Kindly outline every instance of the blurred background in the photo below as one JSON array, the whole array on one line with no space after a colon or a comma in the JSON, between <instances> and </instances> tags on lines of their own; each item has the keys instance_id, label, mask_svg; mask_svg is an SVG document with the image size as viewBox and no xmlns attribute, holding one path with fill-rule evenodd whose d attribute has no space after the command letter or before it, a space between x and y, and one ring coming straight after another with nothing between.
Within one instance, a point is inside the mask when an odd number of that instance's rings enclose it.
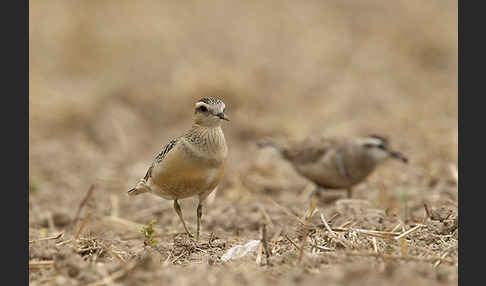
<instances>
[{"instance_id":1,"label":"blurred background","mask_svg":"<svg viewBox=\"0 0 486 286\"><path fill-rule=\"evenodd\" d=\"M191 124L194 101L205 96L215 96L225 100L231 121L223 125L230 148L229 178L245 169L254 158L245 154L255 154L255 141L265 137L300 139L310 134L328 131L354 135L379 134L389 137L393 146L409 155L413 167L407 173L416 172L418 177L438 173L450 164L457 164L457 3L453 1L304 1L217 1L211 4L201 1L59 1L30 1L29 55L30 71L29 166L31 186L42 191L42 197L30 197L32 201L78 201L90 184L97 184L106 193L121 194L143 176L152 159L169 139L181 135ZM46 207L38 203L31 208Z\"/></svg>"},{"instance_id":2,"label":"blurred background","mask_svg":"<svg viewBox=\"0 0 486 286\"><path fill-rule=\"evenodd\" d=\"M413 152L412 161L427 169L437 162L457 162L457 1L443 1L306 1L298 4L293 1L216 1L210 5L202 1L64 1L30 1L29 53L30 83L29 154L31 180L65 190L60 195L86 189L89 183L104 182L108 188L124 190L144 173L147 165L168 139L178 136L191 124L193 102L204 96L218 96L226 102L232 121L224 126L231 149L231 165L236 170L256 139L267 136L302 138L309 134L329 130L353 134L383 134L405 152Z\"/></svg>"},{"instance_id":3,"label":"blurred background","mask_svg":"<svg viewBox=\"0 0 486 286\"><path fill-rule=\"evenodd\" d=\"M407 167L394 162L378 170L354 192L357 198L379 202L383 185L388 191L388 202L383 209L407 194L411 213L423 214L423 200L457 199L457 189L451 182L457 174L458 118L457 104L458 60L457 1L441 0L354 1L348 0L310 1L264 0L233 1L135 1L117 0L81 1L39 0L29 2L29 177L29 226L32 231L46 225L42 217L65 212L70 219L91 184L96 186L93 213L98 216L112 215L115 205L121 218L145 224L154 216L164 230L180 229L170 202L147 195L130 199L124 195L145 173L153 158L170 139L181 135L192 123L193 105L200 97L219 96L226 104L230 121L223 126L230 149L228 171L214 201L215 207L205 217L204 231L219 229L230 232L233 225L210 214L229 212L222 206L259 200L261 192L292 208L295 197L302 194L308 183L273 153L255 148L255 141L264 138L301 139L310 134L329 131L349 135L379 134L389 138L393 147L408 155L410 163ZM185 213L186 221L195 222L195 208ZM194 207L194 202L185 202L183 208ZM245 212L229 215L236 219Z\"/></svg>"},{"instance_id":4,"label":"blurred background","mask_svg":"<svg viewBox=\"0 0 486 286\"><path fill-rule=\"evenodd\" d=\"M217 1L211 4L201 1L59 1L30 1L29 58L30 69L29 166L31 185L47 190L39 198L31 196L31 201L55 199L78 199L92 183L102 186L106 192L122 193L144 174L153 157L169 139L181 135L191 124L193 102L204 96L215 96L225 100L231 121L223 127L230 147L230 173L237 173L251 157L245 155L255 150L255 140L265 137L302 138L312 133L327 131L363 135L376 133L388 136L395 147L409 155L415 171L430 174L451 163L457 164L457 2L453 1L306 1Z\"/></svg>"}]
</instances>

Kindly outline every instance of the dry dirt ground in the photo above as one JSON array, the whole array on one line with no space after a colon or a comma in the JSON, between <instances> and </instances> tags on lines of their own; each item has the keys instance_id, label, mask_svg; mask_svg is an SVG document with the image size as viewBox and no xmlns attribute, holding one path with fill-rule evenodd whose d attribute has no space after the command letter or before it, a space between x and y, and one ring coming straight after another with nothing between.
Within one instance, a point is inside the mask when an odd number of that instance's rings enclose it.
<instances>
[{"instance_id":1,"label":"dry dirt ground","mask_svg":"<svg viewBox=\"0 0 486 286\"><path fill-rule=\"evenodd\" d=\"M367 1L216 1L211 4L203 1L60 1L30 1L29 236L29 280L32 285L258 285L278 283L282 285L456 285L458 280L457 93L457 2L440 0ZM204 210L201 240L198 244L187 238L170 202L148 194L128 198L126 191L136 183L164 144L190 127L193 102L204 96L217 96L224 100L231 120L223 126L230 149L228 170L221 185ZM346 200L343 191L315 191L315 186L300 176L270 148L258 149L254 142L265 137L280 140L299 139L319 131L351 135L381 134L390 138L392 145L410 158L408 166L390 160L354 189L355 198ZM234 261L223 262L220 257L231 247L260 239L267 245ZM186 199L180 204L191 229L195 230L196 200ZM141 229L154 219L154 244L146 243ZM324 226L321 215L325 218L332 232Z\"/></svg>"}]
</instances>

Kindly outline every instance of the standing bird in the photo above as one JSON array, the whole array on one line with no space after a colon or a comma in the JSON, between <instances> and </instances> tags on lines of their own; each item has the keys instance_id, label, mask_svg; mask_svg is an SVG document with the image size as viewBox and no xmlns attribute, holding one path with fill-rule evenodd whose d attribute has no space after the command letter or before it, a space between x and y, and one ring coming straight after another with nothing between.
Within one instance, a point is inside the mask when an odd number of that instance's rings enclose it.
<instances>
[{"instance_id":1,"label":"standing bird","mask_svg":"<svg viewBox=\"0 0 486 286\"><path fill-rule=\"evenodd\" d=\"M377 166L388 158L395 158L405 163L409 162L407 158L399 152L391 150L387 139L376 135L372 135L362 138L354 138L323 136L311 136L302 141L284 146L268 141L263 141L258 143L259 147L272 146L279 150L283 158L290 162L298 173L317 184L319 187L333 189L346 189L348 198L352 198L352 187L361 182L372 173Z\"/></svg>"},{"instance_id":2,"label":"standing bird","mask_svg":"<svg viewBox=\"0 0 486 286\"><path fill-rule=\"evenodd\" d=\"M225 112L225 104L219 99L210 97L201 99L195 103L194 120L192 128L180 137L171 140L155 158L145 175L136 186L128 191L128 195L136 195L148 192L168 200L174 200L174 208L180 219L188 235L192 237L185 223L178 200L198 195L199 199L197 210L197 229L196 240L199 240L200 224L202 213L202 204L209 194L214 191L223 178L228 150L221 125L221 120L230 121Z\"/></svg>"}]
</instances>

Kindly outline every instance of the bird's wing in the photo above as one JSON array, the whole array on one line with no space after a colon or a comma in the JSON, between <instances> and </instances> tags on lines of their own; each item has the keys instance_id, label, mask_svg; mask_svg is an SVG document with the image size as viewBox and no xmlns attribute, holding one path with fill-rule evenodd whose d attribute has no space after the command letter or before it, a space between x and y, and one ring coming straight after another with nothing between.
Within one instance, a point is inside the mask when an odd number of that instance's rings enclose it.
<instances>
[{"instance_id":1,"label":"bird's wing","mask_svg":"<svg viewBox=\"0 0 486 286\"><path fill-rule=\"evenodd\" d=\"M149 168L144 178L146 180L151 177L153 168L158 164L163 161L163 160L165 157L173 148L177 143L178 141L178 139L172 139L166 144L161 152L157 154L152 164Z\"/></svg>"},{"instance_id":2,"label":"bird's wing","mask_svg":"<svg viewBox=\"0 0 486 286\"><path fill-rule=\"evenodd\" d=\"M337 168L339 173L344 177L349 178L349 173L345 165L344 156L343 152L345 151L341 149L337 149L339 150L336 150L336 153L334 157Z\"/></svg>"},{"instance_id":3,"label":"bird's wing","mask_svg":"<svg viewBox=\"0 0 486 286\"><path fill-rule=\"evenodd\" d=\"M282 152L286 158L294 163L301 164L306 164L313 163L318 161L328 152L333 149L333 143L327 139L317 137L310 137L303 141L298 143L293 144Z\"/></svg>"}]
</instances>

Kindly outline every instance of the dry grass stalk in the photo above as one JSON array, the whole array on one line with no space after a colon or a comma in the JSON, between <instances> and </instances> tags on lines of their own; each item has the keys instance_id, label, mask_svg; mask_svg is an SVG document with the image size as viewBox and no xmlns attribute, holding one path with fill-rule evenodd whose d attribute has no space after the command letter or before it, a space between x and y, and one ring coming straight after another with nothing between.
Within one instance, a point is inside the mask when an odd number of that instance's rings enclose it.
<instances>
[{"instance_id":1,"label":"dry grass stalk","mask_svg":"<svg viewBox=\"0 0 486 286\"><path fill-rule=\"evenodd\" d=\"M280 209L285 213L290 216L294 218L302 224L305 225L307 225L307 222L304 220L303 220L294 214L284 207L279 204L275 201L271 199L269 199L274 205Z\"/></svg>"},{"instance_id":2,"label":"dry grass stalk","mask_svg":"<svg viewBox=\"0 0 486 286\"><path fill-rule=\"evenodd\" d=\"M399 256L395 255L383 254L372 252L346 252L346 255L352 256L371 257L381 258L383 259L413 261L428 262L432 262L436 263L438 259L439 260L448 263L452 265L456 264L456 262L450 259L446 259L441 257L432 257L426 258L428 257L408 256Z\"/></svg>"},{"instance_id":3,"label":"dry grass stalk","mask_svg":"<svg viewBox=\"0 0 486 286\"><path fill-rule=\"evenodd\" d=\"M61 238L62 236L63 238L64 233L62 232L57 235L52 237L50 237L42 238L34 240L29 241L29 243L34 243L39 241L52 240L56 240Z\"/></svg>"},{"instance_id":4,"label":"dry grass stalk","mask_svg":"<svg viewBox=\"0 0 486 286\"><path fill-rule=\"evenodd\" d=\"M264 207L260 205L260 210L262 214L263 218L264 224L269 224L267 225L273 226L272 220L266 211Z\"/></svg>"},{"instance_id":5,"label":"dry grass stalk","mask_svg":"<svg viewBox=\"0 0 486 286\"><path fill-rule=\"evenodd\" d=\"M445 216L447 217L443 219L445 220L450 219L448 218L452 215L453 211L451 210L449 210L449 212L447 216Z\"/></svg>"},{"instance_id":6,"label":"dry grass stalk","mask_svg":"<svg viewBox=\"0 0 486 286\"><path fill-rule=\"evenodd\" d=\"M302 202L308 201L316 190L317 190L317 186L316 185L312 183L307 183L300 195L299 196L296 200Z\"/></svg>"},{"instance_id":7,"label":"dry grass stalk","mask_svg":"<svg viewBox=\"0 0 486 286\"><path fill-rule=\"evenodd\" d=\"M314 243L312 246L317 249L324 251L335 251L335 249L322 246L320 246Z\"/></svg>"},{"instance_id":8,"label":"dry grass stalk","mask_svg":"<svg viewBox=\"0 0 486 286\"><path fill-rule=\"evenodd\" d=\"M351 220L349 221L347 221L340 225L338 228L344 228L352 224L354 222Z\"/></svg>"},{"instance_id":9,"label":"dry grass stalk","mask_svg":"<svg viewBox=\"0 0 486 286\"><path fill-rule=\"evenodd\" d=\"M48 266L53 266L55 262L54 260L48 260L46 261L32 261L34 262L29 261L29 269L33 269L40 268Z\"/></svg>"},{"instance_id":10,"label":"dry grass stalk","mask_svg":"<svg viewBox=\"0 0 486 286\"><path fill-rule=\"evenodd\" d=\"M323 223L325 227L328 231L330 233L334 236L336 236L336 235L330 227L325 219L324 215L321 212L320 215L321 220Z\"/></svg>"},{"instance_id":11,"label":"dry grass stalk","mask_svg":"<svg viewBox=\"0 0 486 286\"><path fill-rule=\"evenodd\" d=\"M331 229L334 231L344 232L349 231L355 231L355 232L363 234L381 238L393 238L397 240L398 240L407 235L415 231L419 228L425 226L423 225L418 225L407 231L402 232L402 233L394 231L396 230L396 228L400 225L397 225L391 232L387 231L380 231L372 230L360 229L342 228L338 227Z\"/></svg>"},{"instance_id":12,"label":"dry grass stalk","mask_svg":"<svg viewBox=\"0 0 486 286\"><path fill-rule=\"evenodd\" d=\"M262 263L262 256L263 248L263 244L264 243L260 242L257 250L257 254L256 259L255 261L257 265L261 265Z\"/></svg>"},{"instance_id":13,"label":"dry grass stalk","mask_svg":"<svg viewBox=\"0 0 486 286\"><path fill-rule=\"evenodd\" d=\"M74 227L75 224L79 218L81 211L88 201L92 195L93 192L95 188L95 186L96 185L92 184L89 189L85 196L79 205L74 219L73 220L71 224L71 228Z\"/></svg>"},{"instance_id":14,"label":"dry grass stalk","mask_svg":"<svg viewBox=\"0 0 486 286\"><path fill-rule=\"evenodd\" d=\"M304 252L304 248L306 244L307 239L308 231L305 231L302 239L301 246L299 247L299 251L298 264L300 264L302 260Z\"/></svg>"},{"instance_id":15,"label":"dry grass stalk","mask_svg":"<svg viewBox=\"0 0 486 286\"><path fill-rule=\"evenodd\" d=\"M308 228L309 222L310 220L316 211L316 203L315 199L310 201L310 206L308 214L304 217L305 224L304 225L304 232L302 236L302 239L298 261L299 265L301 262L303 257L305 245L306 245L309 231L309 226Z\"/></svg>"},{"instance_id":16,"label":"dry grass stalk","mask_svg":"<svg viewBox=\"0 0 486 286\"><path fill-rule=\"evenodd\" d=\"M113 249L108 249L108 250L110 253L111 254L121 262L125 264L127 263L125 259L118 253L112 250Z\"/></svg>"},{"instance_id":17,"label":"dry grass stalk","mask_svg":"<svg viewBox=\"0 0 486 286\"><path fill-rule=\"evenodd\" d=\"M374 230L359 229L343 228L337 227L332 229L335 231L344 232L351 231L355 231L355 232L367 235L374 236L382 238L390 238L401 234L402 233L398 232L378 231Z\"/></svg>"},{"instance_id":18,"label":"dry grass stalk","mask_svg":"<svg viewBox=\"0 0 486 286\"><path fill-rule=\"evenodd\" d=\"M400 223L396 225L390 232L395 232L401 227L401 223Z\"/></svg>"},{"instance_id":19,"label":"dry grass stalk","mask_svg":"<svg viewBox=\"0 0 486 286\"><path fill-rule=\"evenodd\" d=\"M167 267L169 265L170 261L170 260L172 257L172 252L169 252L167 257L165 261L162 263L163 267Z\"/></svg>"},{"instance_id":20,"label":"dry grass stalk","mask_svg":"<svg viewBox=\"0 0 486 286\"><path fill-rule=\"evenodd\" d=\"M404 232L396 237L394 238L397 240L401 239L401 238L406 236L417 230L418 228L423 227L425 226L423 225L416 225L416 226L407 231Z\"/></svg>"},{"instance_id":21,"label":"dry grass stalk","mask_svg":"<svg viewBox=\"0 0 486 286\"><path fill-rule=\"evenodd\" d=\"M333 223L331 222L335 221L333 220L340 216L340 213L336 213L338 212L334 213L328 220L328 223L331 224Z\"/></svg>"},{"instance_id":22,"label":"dry grass stalk","mask_svg":"<svg viewBox=\"0 0 486 286\"><path fill-rule=\"evenodd\" d=\"M427 218L430 218L431 217L431 213L427 203L425 201L424 203L424 207L426 214Z\"/></svg>"},{"instance_id":23,"label":"dry grass stalk","mask_svg":"<svg viewBox=\"0 0 486 286\"><path fill-rule=\"evenodd\" d=\"M321 212L320 216L321 220L323 223L325 227L334 239L335 239L339 242L346 248L352 247L351 246L347 241L343 239L333 231L325 219L324 215Z\"/></svg>"},{"instance_id":24,"label":"dry grass stalk","mask_svg":"<svg viewBox=\"0 0 486 286\"><path fill-rule=\"evenodd\" d=\"M300 250L300 248L294 241L289 238L287 234L285 234L285 238L298 250Z\"/></svg>"},{"instance_id":25,"label":"dry grass stalk","mask_svg":"<svg viewBox=\"0 0 486 286\"><path fill-rule=\"evenodd\" d=\"M377 231L372 230L356 229L354 230L358 233L359 233L375 237L384 238L391 238L401 234L402 233L396 232Z\"/></svg>"},{"instance_id":26,"label":"dry grass stalk","mask_svg":"<svg viewBox=\"0 0 486 286\"><path fill-rule=\"evenodd\" d=\"M377 253L378 253L378 249L376 239L375 237L371 237L373 238L371 239L374 252Z\"/></svg>"},{"instance_id":27,"label":"dry grass stalk","mask_svg":"<svg viewBox=\"0 0 486 286\"><path fill-rule=\"evenodd\" d=\"M267 236L266 223L264 223L262 227L262 239L261 239L264 251L265 251L266 256L267 264L269 263L270 252L268 246L267 240Z\"/></svg>"},{"instance_id":28,"label":"dry grass stalk","mask_svg":"<svg viewBox=\"0 0 486 286\"><path fill-rule=\"evenodd\" d=\"M90 247L81 248L74 250L78 253L81 254L87 252L89 252L93 250L98 250L102 248L99 246L88 246Z\"/></svg>"},{"instance_id":29,"label":"dry grass stalk","mask_svg":"<svg viewBox=\"0 0 486 286\"><path fill-rule=\"evenodd\" d=\"M74 240L72 239L68 239L70 240L63 241L56 244L57 246L61 246L65 244L70 243Z\"/></svg>"},{"instance_id":30,"label":"dry grass stalk","mask_svg":"<svg viewBox=\"0 0 486 286\"><path fill-rule=\"evenodd\" d=\"M408 250L406 239L402 237L400 240L400 252L401 256L407 256Z\"/></svg>"},{"instance_id":31,"label":"dry grass stalk","mask_svg":"<svg viewBox=\"0 0 486 286\"><path fill-rule=\"evenodd\" d=\"M176 262L188 252L187 250L184 250L180 255L174 258L171 262L171 264L174 264Z\"/></svg>"},{"instance_id":32,"label":"dry grass stalk","mask_svg":"<svg viewBox=\"0 0 486 286\"><path fill-rule=\"evenodd\" d=\"M109 245L102 244L103 248L113 257L114 257L118 260L124 264L126 264L126 260L118 253L113 250L111 244Z\"/></svg>"},{"instance_id":33,"label":"dry grass stalk","mask_svg":"<svg viewBox=\"0 0 486 286\"><path fill-rule=\"evenodd\" d=\"M81 225L80 226L80 227L76 233L74 238L75 238L76 241L79 237L79 236L84 228L88 222L90 218L91 214L89 212L84 219Z\"/></svg>"},{"instance_id":34,"label":"dry grass stalk","mask_svg":"<svg viewBox=\"0 0 486 286\"><path fill-rule=\"evenodd\" d=\"M440 259L435 262L433 267L435 268L438 267L445 258L449 253L451 250L451 248L450 248L444 252L440 257Z\"/></svg>"}]
</instances>

